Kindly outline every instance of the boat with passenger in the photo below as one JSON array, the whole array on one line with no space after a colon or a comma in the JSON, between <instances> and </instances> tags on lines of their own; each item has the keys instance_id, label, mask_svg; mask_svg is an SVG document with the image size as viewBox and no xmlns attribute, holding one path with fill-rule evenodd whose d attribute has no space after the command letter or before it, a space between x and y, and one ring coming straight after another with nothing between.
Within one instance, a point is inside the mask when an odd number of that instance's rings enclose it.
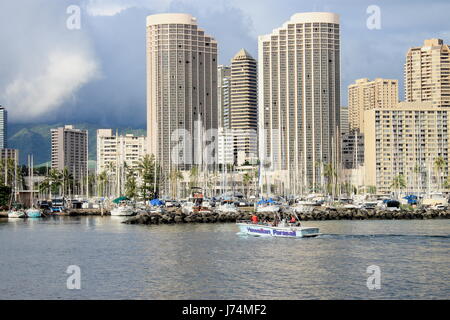
<instances>
[{"instance_id":1,"label":"boat with passenger","mask_svg":"<svg viewBox=\"0 0 450 320\"><path fill-rule=\"evenodd\" d=\"M278 213L272 222L264 221L266 222L259 222L254 214L251 221L238 221L236 223L240 230L241 234L264 237L272 237L297 238L316 237L320 235L318 227L303 227L294 211L294 213L289 222L284 219L280 219L280 215Z\"/></svg>"}]
</instances>

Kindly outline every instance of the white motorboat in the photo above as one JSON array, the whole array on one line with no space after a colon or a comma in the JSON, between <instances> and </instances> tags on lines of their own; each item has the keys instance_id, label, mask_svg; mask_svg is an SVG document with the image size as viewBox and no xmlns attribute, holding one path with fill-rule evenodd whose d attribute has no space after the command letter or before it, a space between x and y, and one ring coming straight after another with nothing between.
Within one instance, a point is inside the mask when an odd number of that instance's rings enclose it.
<instances>
[{"instance_id":1,"label":"white motorboat","mask_svg":"<svg viewBox=\"0 0 450 320\"><path fill-rule=\"evenodd\" d=\"M275 204L265 204L261 205L258 205L256 209L256 212L259 213L264 213L262 212L269 213L275 213L280 211L280 206Z\"/></svg>"},{"instance_id":2,"label":"white motorboat","mask_svg":"<svg viewBox=\"0 0 450 320\"><path fill-rule=\"evenodd\" d=\"M8 218L26 218L27 216L26 212L22 210L10 210L8 213Z\"/></svg>"},{"instance_id":3,"label":"white motorboat","mask_svg":"<svg viewBox=\"0 0 450 320\"><path fill-rule=\"evenodd\" d=\"M219 213L238 213L238 210L234 204L227 203L223 203L225 204L222 204L217 207L216 207L215 211Z\"/></svg>"},{"instance_id":4,"label":"white motorboat","mask_svg":"<svg viewBox=\"0 0 450 320\"><path fill-rule=\"evenodd\" d=\"M313 211L314 208L318 206L316 202L312 201L299 201L291 208L297 213L307 213Z\"/></svg>"},{"instance_id":5,"label":"white motorboat","mask_svg":"<svg viewBox=\"0 0 450 320\"><path fill-rule=\"evenodd\" d=\"M128 205L122 205L117 207L116 207L111 210L111 216L132 216L136 214L136 213L133 207Z\"/></svg>"},{"instance_id":6,"label":"white motorboat","mask_svg":"<svg viewBox=\"0 0 450 320\"><path fill-rule=\"evenodd\" d=\"M437 192L435 193L426 194L423 198L422 201L422 205L427 206L435 206L440 205L445 206L449 205L448 200L442 193Z\"/></svg>"},{"instance_id":7,"label":"white motorboat","mask_svg":"<svg viewBox=\"0 0 450 320\"><path fill-rule=\"evenodd\" d=\"M187 215L193 213L195 204L192 202L185 202L182 206L181 208L182 212L183 213Z\"/></svg>"},{"instance_id":8,"label":"white motorboat","mask_svg":"<svg viewBox=\"0 0 450 320\"><path fill-rule=\"evenodd\" d=\"M290 225L284 222L283 222L276 226L272 226L267 224L257 224L245 221L236 223L240 230L240 233L254 236L267 237L299 238L310 237L315 237L320 235L319 228L313 227L306 227Z\"/></svg>"}]
</instances>

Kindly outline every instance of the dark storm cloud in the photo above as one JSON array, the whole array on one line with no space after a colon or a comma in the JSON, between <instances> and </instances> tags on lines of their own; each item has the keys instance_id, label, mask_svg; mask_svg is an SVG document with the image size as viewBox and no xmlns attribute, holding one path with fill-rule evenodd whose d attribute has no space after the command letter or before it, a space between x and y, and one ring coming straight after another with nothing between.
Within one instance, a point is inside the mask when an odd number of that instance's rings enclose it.
<instances>
[{"instance_id":1,"label":"dark storm cloud","mask_svg":"<svg viewBox=\"0 0 450 320\"><path fill-rule=\"evenodd\" d=\"M181 12L190 13L198 19L199 26L219 42L219 62L226 65L240 48L245 48L257 59L257 36L269 33L280 26L296 12L315 11L332 11L341 15L341 84L342 104L346 104L348 85L358 78L366 77L371 78L380 77L398 79L402 88L404 56L410 46L420 46L426 38L439 37L448 43L450 39L448 16L450 5L448 1L415 1L335 0L324 1L272 0L175 0L148 1L144 0L92 0L78 1L82 9L82 28L77 32L65 29L66 7L75 1L26 0L19 3L9 0L0 3L0 35L3 45L0 51L0 103L10 106L13 121L52 121L79 122L86 121L100 123L105 126L127 125L144 127L146 111L145 17L151 14L165 12ZM369 30L365 24L368 17L366 10L369 5L378 5L381 10L381 30Z\"/></svg>"}]
</instances>

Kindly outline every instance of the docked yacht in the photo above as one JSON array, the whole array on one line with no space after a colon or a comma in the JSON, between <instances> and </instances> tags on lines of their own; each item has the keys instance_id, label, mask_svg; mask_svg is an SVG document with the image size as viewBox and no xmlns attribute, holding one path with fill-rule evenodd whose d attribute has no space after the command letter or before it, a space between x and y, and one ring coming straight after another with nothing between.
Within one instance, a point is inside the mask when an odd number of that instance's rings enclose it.
<instances>
[{"instance_id":1,"label":"docked yacht","mask_svg":"<svg viewBox=\"0 0 450 320\"><path fill-rule=\"evenodd\" d=\"M136 214L135 210L134 209L131 205L126 204L122 204L116 207L111 210L111 216L132 216Z\"/></svg>"},{"instance_id":2,"label":"docked yacht","mask_svg":"<svg viewBox=\"0 0 450 320\"><path fill-rule=\"evenodd\" d=\"M280 205L271 199L265 200L263 199L256 203L256 212L259 213L275 213L279 212L281 208Z\"/></svg>"},{"instance_id":3,"label":"docked yacht","mask_svg":"<svg viewBox=\"0 0 450 320\"><path fill-rule=\"evenodd\" d=\"M298 201L294 206L293 204L292 209L297 213L307 213L312 212L314 208L318 206L318 204L314 201L310 201L304 200L306 201Z\"/></svg>"},{"instance_id":4,"label":"docked yacht","mask_svg":"<svg viewBox=\"0 0 450 320\"><path fill-rule=\"evenodd\" d=\"M26 212L23 210L19 210L13 209L8 212L8 218L26 218L27 216Z\"/></svg>"},{"instance_id":5,"label":"docked yacht","mask_svg":"<svg viewBox=\"0 0 450 320\"><path fill-rule=\"evenodd\" d=\"M29 208L31 209L26 210L26 216L29 218L37 218L42 217L42 211L39 209L33 208Z\"/></svg>"},{"instance_id":6,"label":"docked yacht","mask_svg":"<svg viewBox=\"0 0 450 320\"><path fill-rule=\"evenodd\" d=\"M216 207L215 211L219 213L238 213L238 210L234 204L229 203L226 203L222 204L217 207Z\"/></svg>"}]
</instances>

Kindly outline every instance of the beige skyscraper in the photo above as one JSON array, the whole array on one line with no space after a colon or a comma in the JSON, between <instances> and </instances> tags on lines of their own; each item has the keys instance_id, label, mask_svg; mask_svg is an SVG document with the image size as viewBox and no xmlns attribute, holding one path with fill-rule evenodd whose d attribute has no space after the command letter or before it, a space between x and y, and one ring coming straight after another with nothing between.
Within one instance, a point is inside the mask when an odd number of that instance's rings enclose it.
<instances>
[{"instance_id":1,"label":"beige skyscraper","mask_svg":"<svg viewBox=\"0 0 450 320\"><path fill-rule=\"evenodd\" d=\"M276 185L279 193L299 193L318 186L322 183L323 163L331 163L335 168L339 162L339 149L340 135L338 130L340 119L340 36L339 15L332 13L320 12L294 14L281 28L276 29L270 34L259 37L258 85L259 135L259 143L260 159L263 165L261 184L266 185Z\"/></svg>"},{"instance_id":2,"label":"beige skyscraper","mask_svg":"<svg viewBox=\"0 0 450 320\"><path fill-rule=\"evenodd\" d=\"M347 106L342 106L340 109L340 128L341 134L344 134L349 132L349 110Z\"/></svg>"},{"instance_id":3,"label":"beige skyscraper","mask_svg":"<svg viewBox=\"0 0 450 320\"><path fill-rule=\"evenodd\" d=\"M431 102L433 106L442 107L450 107L450 50L448 45L444 44L442 39L430 39L424 41L424 46L411 48L407 53L404 73L405 75L405 100L411 102Z\"/></svg>"},{"instance_id":4,"label":"beige skyscraper","mask_svg":"<svg viewBox=\"0 0 450 320\"><path fill-rule=\"evenodd\" d=\"M395 177L402 175L407 185L406 190L417 192L440 189L448 174L450 113L450 109L436 107L430 102L401 102L395 108L383 109L374 109L365 111L364 147L365 177L366 185L376 186L378 192L393 192L392 184ZM441 172L437 172L435 162L438 157L442 157L446 165L442 168Z\"/></svg>"},{"instance_id":5,"label":"beige skyscraper","mask_svg":"<svg viewBox=\"0 0 450 320\"><path fill-rule=\"evenodd\" d=\"M379 108L392 108L397 106L398 100L398 80L377 78L371 82L366 78L355 80L355 83L348 87L348 99L349 121L349 128L351 131L356 130L363 132L364 128L364 111Z\"/></svg>"},{"instance_id":6,"label":"beige skyscraper","mask_svg":"<svg viewBox=\"0 0 450 320\"><path fill-rule=\"evenodd\" d=\"M257 65L256 61L245 49L241 49L234 57L231 62L231 79L230 110L230 126L235 136L235 149L234 151L236 163L240 166L245 160L257 159L257 131L258 127L257 100Z\"/></svg>"},{"instance_id":7,"label":"beige skyscraper","mask_svg":"<svg viewBox=\"0 0 450 320\"><path fill-rule=\"evenodd\" d=\"M97 174L100 174L104 171L113 171L114 174L119 168L123 170L126 163L127 168L133 170L137 170L140 162L146 153L147 144L145 136L136 136L132 134L128 134L122 135L114 134L112 129L97 129Z\"/></svg>"},{"instance_id":8,"label":"beige skyscraper","mask_svg":"<svg viewBox=\"0 0 450 320\"><path fill-rule=\"evenodd\" d=\"M193 163L201 165L203 160L203 151L205 144L205 131L218 128L217 99L217 42L198 27L196 19L188 14L155 14L147 17L147 126L149 149L149 153L154 154L163 168L163 174L167 174L173 167L188 169Z\"/></svg>"},{"instance_id":9,"label":"beige skyscraper","mask_svg":"<svg viewBox=\"0 0 450 320\"><path fill-rule=\"evenodd\" d=\"M73 176L76 181L80 181L80 179L86 177L88 173L88 131L74 128L72 125L65 125L67 126L51 129L51 165L52 169L63 170L67 168L69 173Z\"/></svg>"}]
</instances>

